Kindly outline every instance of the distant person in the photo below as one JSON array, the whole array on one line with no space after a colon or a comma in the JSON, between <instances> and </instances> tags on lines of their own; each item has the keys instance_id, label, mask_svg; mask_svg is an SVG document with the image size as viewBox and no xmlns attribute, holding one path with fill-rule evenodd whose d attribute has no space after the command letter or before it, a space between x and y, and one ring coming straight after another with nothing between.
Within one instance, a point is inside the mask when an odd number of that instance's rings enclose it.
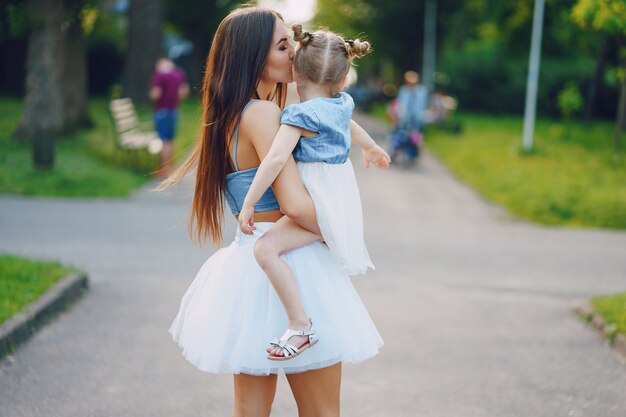
<instances>
[{"instance_id":1,"label":"distant person","mask_svg":"<svg viewBox=\"0 0 626 417\"><path fill-rule=\"evenodd\" d=\"M155 129L163 142L163 148L161 152L160 167L157 175L161 178L166 178L172 173L172 163L174 151L173 145L178 117L178 108L180 100L186 98L189 93L189 86L184 72L179 68L168 58L160 58L156 63L155 68L155 72L152 78L150 92L150 97L154 102L154 121Z\"/></svg>"},{"instance_id":2,"label":"distant person","mask_svg":"<svg viewBox=\"0 0 626 417\"><path fill-rule=\"evenodd\" d=\"M422 140L422 133L425 123L426 111L428 107L428 89L419 83L419 75L414 71L407 71L404 75L405 84L399 90L397 98L391 105L390 112L393 116L395 124L391 137L392 150L391 148L392 159L396 158L400 153L404 153L405 163L410 163L414 162L418 155Z\"/></svg>"}]
</instances>

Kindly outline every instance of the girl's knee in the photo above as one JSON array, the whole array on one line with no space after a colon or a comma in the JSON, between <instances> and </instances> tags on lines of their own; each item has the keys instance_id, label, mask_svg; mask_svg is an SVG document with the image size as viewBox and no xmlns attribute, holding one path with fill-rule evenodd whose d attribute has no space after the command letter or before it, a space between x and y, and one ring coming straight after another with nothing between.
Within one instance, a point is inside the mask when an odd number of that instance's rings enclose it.
<instances>
[{"instance_id":1,"label":"girl's knee","mask_svg":"<svg viewBox=\"0 0 626 417\"><path fill-rule=\"evenodd\" d=\"M254 255L259 265L263 268L279 257L278 249L272 243L269 239L265 239L262 237L255 242L253 250Z\"/></svg>"}]
</instances>

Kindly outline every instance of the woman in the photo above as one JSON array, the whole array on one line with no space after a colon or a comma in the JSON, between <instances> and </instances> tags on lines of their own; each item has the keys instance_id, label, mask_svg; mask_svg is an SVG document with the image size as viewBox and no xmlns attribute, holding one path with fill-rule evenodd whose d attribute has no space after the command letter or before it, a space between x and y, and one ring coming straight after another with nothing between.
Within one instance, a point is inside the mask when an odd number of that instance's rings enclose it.
<instances>
[{"instance_id":1,"label":"woman","mask_svg":"<svg viewBox=\"0 0 626 417\"><path fill-rule=\"evenodd\" d=\"M376 354L382 341L348 278L332 260L326 247L318 242L285 254L284 258L294 272L306 309L316 315L320 341L315 349L292 360L278 363L268 360L262 350L276 333L286 325L286 317L279 300L254 258L253 249L255 240L285 214L314 233L319 233L313 204L300 179L292 158L255 209L256 235L248 236L238 232L235 242L217 252L204 264L183 298L180 310L170 330L188 360L201 370L234 374L235 398L233 416L268 416L274 396L277 373L284 372L287 376L301 416L338 416L342 361L358 362ZM216 32L208 59L203 86L203 132L201 140L188 159L161 188L177 183L189 169L198 165L190 226L199 240L210 236L216 244L220 243L224 199L228 202L233 214L237 215L256 169L267 153L278 129L286 92L286 83L291 82L293 49L288 40L288 33L280 15L268 9L245 7L234 11L221 22Z\"/></svg>"}]
</instances>

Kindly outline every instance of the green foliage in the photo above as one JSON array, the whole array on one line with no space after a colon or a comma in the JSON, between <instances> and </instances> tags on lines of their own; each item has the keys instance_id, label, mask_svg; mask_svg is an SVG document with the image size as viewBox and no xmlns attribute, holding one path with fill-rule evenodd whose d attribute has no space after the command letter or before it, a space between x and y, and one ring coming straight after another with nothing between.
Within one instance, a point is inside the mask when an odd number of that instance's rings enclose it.
<instances>
[{"instance_id":1,"label":"green foliage","mask_svg":"<svg viewBox=\"0 0 626 417\"><path fill-rule=\"evenodd\" d=\"M626 2L623 0L578 0L572 9L571 15L573 20L581 27L585 27L615 35L626 35Z\"/></svg>"},{"instance_id":2,"label":"green foliage","mask_svg":"<svg viewBox=\"0 0 626 417\"><path fill-rule=\"evenodd\" d=\"M5 14L6 12L7 30L8 36L17 38L27 35L30 26L30 22L28 13L27 4L23 1L17 1L6 5ZM0 34L6 31L5 30L0 30Z\"/></svg>"},{"instance_id":3,"label":"green foliage","mask_svg":"<svg viewBox=\"0 0 626 417\"><path fill-rule=\"evenodd\" d=\"M579 113L582 108L583 102L582 96L578 87L574 82L569 81L559 93L557 99L558 105L562 115L564 118L568 119Z\"/></svg>"},{"instance_id":4,"label":"green foliage","mask_svg":"<svg viewBox=\"0 0 626 417\"><path fill-rule=\"evenodd\" d=\"M612 295L594 297L591 301L593 307L596 313L600 315L604 319L605 323L615 325L617 331L625 335L626 335L626 292Z\"/></svg>"},{"instance_id":5,"label":"green foliage","mask_svg":"<svg viewBox=\"0 0 626 417\"><path fill-rule=\"evenodd\" d=\"M524 104L532 22L533 2L526 0L496 1L489 0L437 0L437 71L449 76L450 84L445 89L459 98L461 108L498 113L522 113ZM374 46L374 55L360 68L361 82L369 74L378 74L386 82L399 83L402 72L408 69L421 69L422 60L425 0L400 0L391 2L380 0L319 0L315 22L351 37L364 33ZM577 83L585 95L593 75L603 37L582 30L571 20L572 0L548 0L545 8L538 107L539 114L553 116L560 115L556 97L567 80ZM606 93L610 85L595 86L598 93L594 114L608 118L614 115L614 104L605 102L607 98L613 101L616 95ZM610 68L617 58L611 53L605 67ZM389 72L387 62L392 62L396 70Z\"/></svg>"},{"instance_id":6,"label":"green foliage","mask_svg":"<svg viewBox=\"0 0 626 417\"><path fill-rule=\"evenodd\" d=\"M73 270L63 266L57 262L47 262L28 259L0 253L0 325L29 304L35 301L58 281Z\"/></svg>"},{"instance_id":7,"label":"green foliage","mask_svg":"<svg viewBox=\"0 0 626 417\"><path fill-rule=\"evenodd\" d=\"M499 113L522 113L526 91L526 77L527 60L514 58L503 44L498 42L490 43L482 42L469 44L463 49L447 56L440 64L440 70L450 78L450 85L447 92L458 97L461 108ZM564 66L561 59L547 57L543 59L540 75L540 85L537 104L539 114L559 117L560 113L555 98L562 87L569 79L577 83L582 83L588 74L593 71L594 61L584 57L572 59L569 65Z\"/></svg>"},{"instance_id":8,"label":"green foliage","mask_svg":"<svg viewBox=\"0 0 626 417\"><path fill-rule=\"evenodd\" d=\"M0 193L66 197L124 197L149 180L148 172L140 173L116 165L111 124L106 107L106 101L101 100L92 102L90 112L94 119L95 127L92 131L82 131L70 138L61 138L56 144L55 169L49 172L40 172L33 168L31 146L11 139L8 134L15 129L22 111L22 103L14 99L1 98L0 103L3 109L0 116ZM100 144L105 148L97 149Z\"/></svg>"},{"instance_id":9,"label":"green foliage","mask_svg":"<svg viewBox=\"0 0 626 417\"><path fill-rule=\"evenodd\" d=\"M0 105L4 111L0 113L0 193L63 197L126 197L151 179L150 173L156 169L158 164L157 157L143 150L130 152L118 148L115 144L107 99L91 99L90 110L95 126L92 130L78 132L75 136L62 138L56 142L55 168L50 172L43 172L35 170L32 165L32 150L30 145L13 141L8 134L15 129L22 111L22 103L16 99L0 98ZM200 106L197 100L188 100L181 103L175 146L175 159L180 160L189 152L200 132ZM139 107L138 112L140 119L144 121L146 129L152 129L151 116L153 110L149 107Z\"/></svg>"},{"instance_id":10,"label":"green foliage","mask_svg":"<svg viewBox=\"0 0 626 417\"><path fill-rule=\"evenodd\" d=\"M538 120L536 127L536 152L527 156L520 151L522 128L522 119L515 117L497 117L482 115L460 115L464 132L458 136L436 129L427 130L426 135L427 144L454 172L458 177L475 188L489 200L505 207L514 215L543 224L626 229L626 164L614 161L611 143L612 128L609 123L595 123L586 127L577 123L568 138L563 135L565 127L561 122Z\"/></svg>"}]
</instances>

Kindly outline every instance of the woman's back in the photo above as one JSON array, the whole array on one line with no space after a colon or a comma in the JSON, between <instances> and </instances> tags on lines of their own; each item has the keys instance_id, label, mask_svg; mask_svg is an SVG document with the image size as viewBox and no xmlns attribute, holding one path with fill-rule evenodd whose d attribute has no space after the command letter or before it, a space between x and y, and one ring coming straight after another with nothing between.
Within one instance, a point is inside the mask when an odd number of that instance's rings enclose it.
<instances>
[{"instance_id":1,"label":"woman's back","mask_svg":"<svg viewBox=\"0 0 626 417\"><path fill-rule=\"evenodd\" d=\"M233 171L226 175L226 199L234 216L238 215L245 196L253 179L261 160L265 155L270 146L271 142L279 127L280 108L274 103L266 100L252 100L242 108L240 121L233 136L229 141L229 154L233 167ZM255 220L262 222L274 222L283 216L273 190L270 187L255 207ZM257 148L262 150L266 146L265 150L261 156Z\"/></svg>"}]
</instances>

